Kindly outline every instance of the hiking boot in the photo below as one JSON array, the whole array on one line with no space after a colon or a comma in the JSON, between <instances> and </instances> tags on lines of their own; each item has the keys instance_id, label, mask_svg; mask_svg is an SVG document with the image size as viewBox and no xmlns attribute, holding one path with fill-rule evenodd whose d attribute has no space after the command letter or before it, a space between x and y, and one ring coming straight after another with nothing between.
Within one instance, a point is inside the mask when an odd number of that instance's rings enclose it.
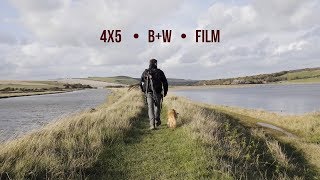
<instances>
[{"instance_id":1,"label":"hiking boot","mask_svg":"<svg viewBox=\"0 0 320 180\"><path fill-rule=\"evenodd\" d=\"M157 121L156 124L156 126L160 126L161 125L161 121Z\"/></svg>"}]
</instances>

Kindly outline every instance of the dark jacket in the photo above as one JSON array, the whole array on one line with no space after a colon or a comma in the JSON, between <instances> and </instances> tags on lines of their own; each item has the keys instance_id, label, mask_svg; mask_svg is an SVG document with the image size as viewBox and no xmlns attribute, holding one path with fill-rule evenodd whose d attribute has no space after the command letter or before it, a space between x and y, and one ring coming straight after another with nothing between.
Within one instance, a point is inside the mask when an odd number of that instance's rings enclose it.
<instances>
[{"instance_id":1,"label":"dark jacket","mask_svg":"<svg viewBox=\"0 0 320 180\"><path fill-rule=\"evenodd\" d=\"M152 92L152 90L151 83L147 83L147 76L148 72L152 77L152 80L154 88L154 89L156 92L157 93L161 93L163 89L164 91L164 96L166 96L168 89L168 84L167 79L163 71L157 68L151 68L147 69L142 73L140 85L142 91L145 92L148 87L148 92ZM149 85L147 88L146 86L146 84L150 84Z\"/></svg>"}]
</instances>

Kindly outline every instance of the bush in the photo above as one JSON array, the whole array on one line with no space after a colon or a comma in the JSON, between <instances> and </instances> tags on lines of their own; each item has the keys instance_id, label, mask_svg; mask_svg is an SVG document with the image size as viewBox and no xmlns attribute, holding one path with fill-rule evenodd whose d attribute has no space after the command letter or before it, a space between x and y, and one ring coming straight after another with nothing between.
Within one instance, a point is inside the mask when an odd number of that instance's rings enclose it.
<instances>
[{"instance_id":1,"label":"bush","mask_svg":"<svg viewBox=\"0 0 320 180\"><path fill-rule=\"evenodd\" d=\"M62 85L66 88L64 89L82 89L89 88L93 88L93 87L89 85L85 85L78 83L76 84L66 84Z\"/></svg>"},{"instance_id":2,"label":"bush","mask_svg":"<svg viewBox=\"0 0 320 180\"><path fill-rule=\"evenodd\" d=\"M16 89L9 87L7 87L0 90L0 91L5 92L15 91L14 90Z\"/></svg>"}]
</instances>

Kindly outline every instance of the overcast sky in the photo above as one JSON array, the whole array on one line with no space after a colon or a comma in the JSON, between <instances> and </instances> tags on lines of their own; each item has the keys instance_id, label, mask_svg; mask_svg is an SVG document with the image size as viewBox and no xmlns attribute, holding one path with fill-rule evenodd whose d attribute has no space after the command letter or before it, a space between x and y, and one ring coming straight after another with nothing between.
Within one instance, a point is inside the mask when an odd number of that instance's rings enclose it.
<instances>
[{"instance_id":1,"label":"overcast sky","mask_svg":"<svg viewBox=\"0 0 320 180\"><path fill-rule=\"evenodd\" d=\"M166 73L167 77L191 79L210 79L248 75L309 67L320 67L320 0L246 0L242 1L230 0L163 0L159 1L145 0L42 0L0 0L0 79L47 79L73 77L126 75L135 77L139 77L148 64L149 59L154 58L158 59L159 67ZM195 44L194 34L196 29L220 29L220 43L206 44ZM168 44L159 42L147 43L147 33L149 29L159 30L164 29L173 29L172 42ZM103 29L122 29L122 42L118 44L106 44L99 40ZM185 40L180 38L181 32L188 34ZM133 33L139 33L139 39L133 39Z\"/></svg>"}]
</instances>

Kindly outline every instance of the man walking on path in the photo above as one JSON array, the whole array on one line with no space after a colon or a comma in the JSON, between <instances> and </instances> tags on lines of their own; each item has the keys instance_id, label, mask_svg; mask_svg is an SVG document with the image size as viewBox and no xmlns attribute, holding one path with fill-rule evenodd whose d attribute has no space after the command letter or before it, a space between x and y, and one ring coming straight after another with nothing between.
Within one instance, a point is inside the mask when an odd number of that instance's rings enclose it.
<instances>
[{"instance_id":1,"label":"man walking on path","mask_svg":"<svg viewBox=\"0 0 320 180\"><path fill-rule=\"evenodd\" d=\"M145 93L147 101L148 107L148 112L150 123L150 129L152 130L156 128L157 126L161 125L160 115L161 111L161 104L163 99L167 94L168 89L168 85L166 77L162 70L158 69L157 66L157 60L155 59L151 59L149 64L149 68L147 69L142 73L140 85L142 91Z\"/></svg>"}]
</instances>

